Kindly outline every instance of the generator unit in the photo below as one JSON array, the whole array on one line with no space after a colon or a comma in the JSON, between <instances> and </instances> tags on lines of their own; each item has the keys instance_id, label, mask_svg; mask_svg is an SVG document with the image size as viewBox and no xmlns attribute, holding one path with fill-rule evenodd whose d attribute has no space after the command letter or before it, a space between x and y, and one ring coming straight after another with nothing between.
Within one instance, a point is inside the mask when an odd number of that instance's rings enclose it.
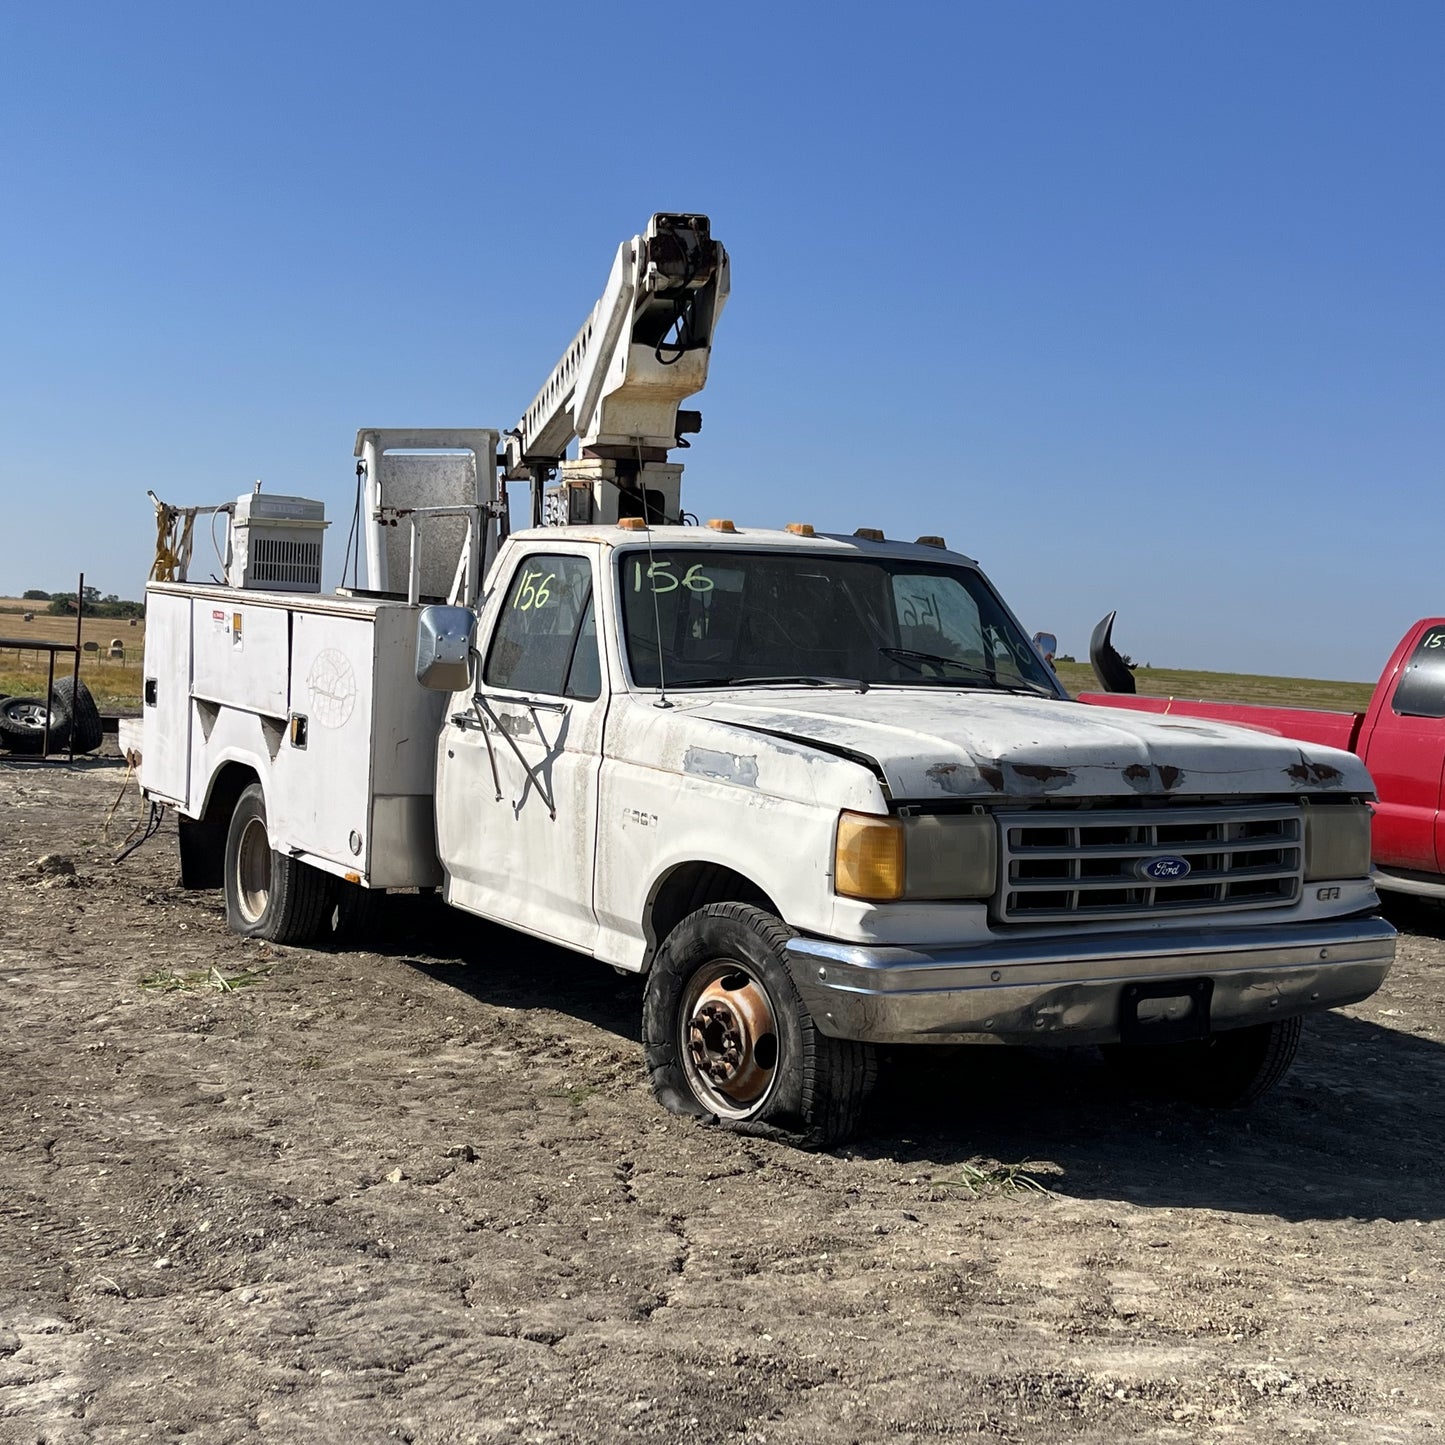
<instances>
[{"instance_id":1,"label":"generator unit","mask_svg":"<svg viewBox=\"0 0 1445 1445\"><path fill-rule=\"evenodd\" d=\"M323 502L297 497L262 493L259 488L238 498L231 517L226 579L228 585L244 589L319 594L322 584L322 535L326 527Z\"/></svg>"}]
</instances>

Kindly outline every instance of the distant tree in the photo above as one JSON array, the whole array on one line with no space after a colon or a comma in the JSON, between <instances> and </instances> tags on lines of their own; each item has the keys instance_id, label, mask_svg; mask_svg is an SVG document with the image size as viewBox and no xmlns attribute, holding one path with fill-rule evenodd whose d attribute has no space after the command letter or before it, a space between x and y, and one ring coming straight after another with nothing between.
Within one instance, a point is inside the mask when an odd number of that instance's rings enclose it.
<instances>
[{"instance_id":1,"label":"distant tree","mask_svg":"<svg viewBox=\"0 0 1445 1445\"><path fill-rule=\"evenodd\" d=\"M51 594L45 591L36 589L28 589L22 595L22 599L29 601L47 601L51 600Z\"/></svg>"},{"instance_id":2,"label":"distant tree","mask_svg":"<svg viewBox=\"0 0 1445 1445\"><path fill-rule=\"evenodd\" d=\"M85 591L85 612L87 617L102 618L138 618L144 616L144 606L143 602L120 599L116 594L110 594L102 598L97 590L87 587ZM76 594L68 593L52 594L47 610L51 615L72 616L76 613Z\"/></svg>"}]
</instances>

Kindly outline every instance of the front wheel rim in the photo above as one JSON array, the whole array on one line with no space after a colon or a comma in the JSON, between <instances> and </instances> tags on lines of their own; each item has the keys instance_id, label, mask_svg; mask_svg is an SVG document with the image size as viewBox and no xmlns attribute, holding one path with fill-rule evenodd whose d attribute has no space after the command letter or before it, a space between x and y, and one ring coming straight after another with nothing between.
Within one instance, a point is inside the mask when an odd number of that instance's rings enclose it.
<instances>
[{"instance_id":1,"label":"front wheel rim","mask_svg":"<svg viewBox=\"0 0 1445 1445\"><path fill-rule=\"evenodd\" d=\"M693 1094L717 1116L740 1120L758 1115L775 1088L780 1060L776 1009L766 987L753 971L733 959L720 959L699 969L690 979L679 1010L679 1054Z\"/></svg>"},{"instance_id":2,"label":"front wheel rim","mask_svg":"<svg viewBox=\"0 0 1445 1445\"><path fill-rule=\"evenodd\" d=\"M265 823L262 819L253 817L246 822L238 845L235 873L238 906L247 923L255 925L264 914L268 905L272 878L272 855Z\"/></svg>"}]
</instances>

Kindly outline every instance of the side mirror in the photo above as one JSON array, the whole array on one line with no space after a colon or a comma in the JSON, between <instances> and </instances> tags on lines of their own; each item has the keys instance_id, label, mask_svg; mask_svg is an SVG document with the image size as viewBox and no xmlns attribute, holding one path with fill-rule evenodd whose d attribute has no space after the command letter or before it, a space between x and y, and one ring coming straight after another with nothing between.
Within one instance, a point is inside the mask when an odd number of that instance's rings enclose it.
<instances>
[{"instance_id":1,"label":"side mirror","mask_svg":"<svg viewBox=\"0 0 1445 1445\"><path fill-rule=\"evenodd\" d=\"M1052 661L1058 651L1058 643L1056 635L1048 632L1037 632L1032 639L1036 647L1046 660Z\"/></svg>"},{"instance_id":2,"label":"side mirror","mask_svg":"<svg viewBox=\"0 0 1445 1445\"><path fill-rule=\"evenodd\" d=\"M418 625L416 660L416 678L423 687L447 693L461 691L471 686L471 640L476 621L475 614L468 608L443 605L431 605L421 609Z\"/></svg>"}]
</instances>

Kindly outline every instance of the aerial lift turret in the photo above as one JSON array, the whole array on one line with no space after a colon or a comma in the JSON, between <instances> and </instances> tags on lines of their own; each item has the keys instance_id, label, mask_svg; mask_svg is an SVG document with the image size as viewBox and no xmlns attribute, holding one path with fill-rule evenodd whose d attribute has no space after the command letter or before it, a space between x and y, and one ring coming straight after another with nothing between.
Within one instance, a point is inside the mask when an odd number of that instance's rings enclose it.
<instances>
[{"instance_id":1,"label":"aerial lift turret","mask_svg":"<svg viewBox=\"0 0 1445 1445\"><path fill-rule=\"evenodd\" d=\"M683 466L668 459L701 425L701 413L679 407L706 384L714 330L729 292L729 262L724 246L712 238L707 215L663 213L653 215L645 232L620 244L605 287L593 310L517 424L504 438L503 479L531 481L532 524L611 523L628 516L659 523L681 521L680 480ZM578 443L578 456L565 458L572 441Z\"/></svg>"}]
</instances>

